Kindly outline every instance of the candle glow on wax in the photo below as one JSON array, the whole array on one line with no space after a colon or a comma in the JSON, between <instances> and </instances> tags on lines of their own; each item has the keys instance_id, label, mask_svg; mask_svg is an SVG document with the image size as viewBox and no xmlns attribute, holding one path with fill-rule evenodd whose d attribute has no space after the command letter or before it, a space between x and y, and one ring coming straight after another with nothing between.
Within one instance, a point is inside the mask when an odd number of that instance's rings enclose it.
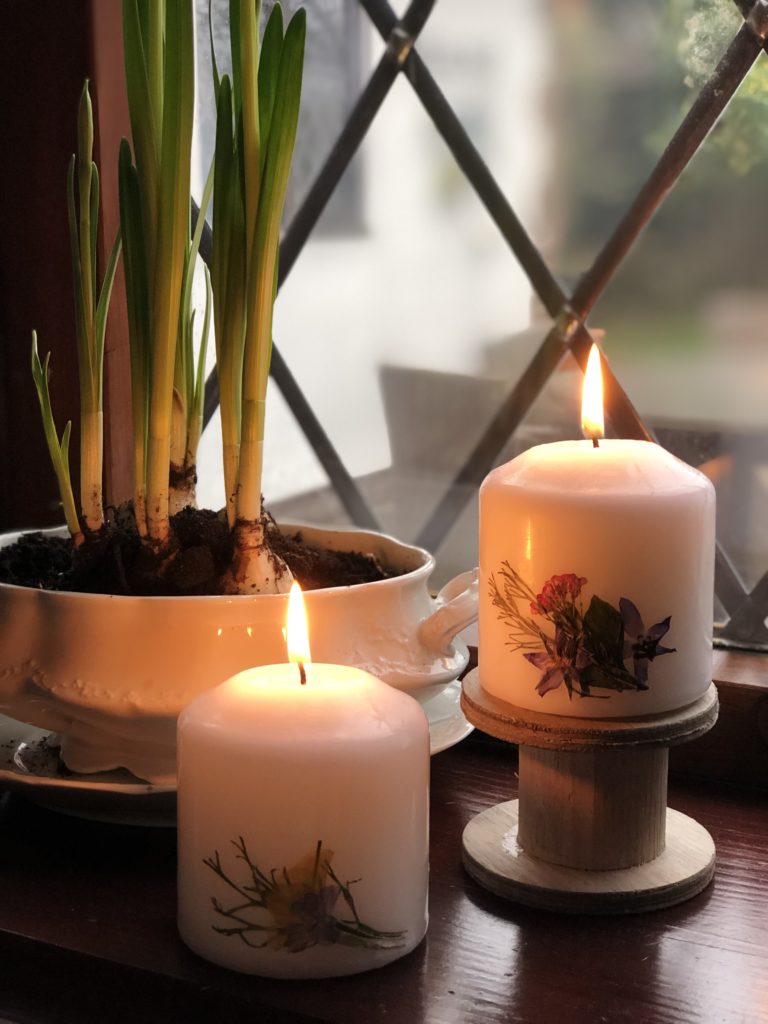
<instances>
[{"instance_id":1,"label":"candle glow on wax","mask_svg":"<svg viewBox=\"0 0 768 1024\"><path fill-rule=\"evenodd\" d=\"M178 720L178 926L182 938L196 953L228 968L270 977L319 978L352 974L381 966L408 953L421 941L427 928L428 860L429 725L418 702L355 666L312 663L308 686L304 662L311 662L307 620L300 586L294 584L289 597L284 633L290 660L246 669L198 697L184 709Z\"/></svg>"},{"instance_id":2,"label":"candle glow on wax","mask_svg":"<svg viewBox=\"0 0 768 1024\"><path fill-rule=\"evenodd\" d=\"M518 708L572 717L616 718L669 712L693 702L709 689L712 670L712 613L715 535L715 493L710 480L653 442L604 437L600 351L593 345L585 372L582 411L583 440L558 441L533 447L488 474L480 489L480 577L486 584L479 603L479 674L485 692Z\"/></svg>"},{"instance_id":3,"label":"candle glow on wax","mask_svg":"<svg viewBox=\"0 0 768 1024\"><path fill-rule=\"evenodd\" d=\"M593 344L589 355L585 373L583 387L581 421L582 430L585 438L592 439L597 447L597 440L604 437L603 389L600 355L597 346Z\"/></svg>"}]
</instances>

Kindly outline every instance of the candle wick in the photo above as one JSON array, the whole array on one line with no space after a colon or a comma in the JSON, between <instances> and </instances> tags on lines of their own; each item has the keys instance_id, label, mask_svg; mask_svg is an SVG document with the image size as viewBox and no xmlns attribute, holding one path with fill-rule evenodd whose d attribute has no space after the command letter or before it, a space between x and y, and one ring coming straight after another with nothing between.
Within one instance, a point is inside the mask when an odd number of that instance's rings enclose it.
<instances>
[{"instance_id":1,"label":"candle wick","mask_svg":"<svg viewBox=\"0 0 768 1024\"><path fill-rule=\"evenodd\" d=\"M593 448L598 448L599 446L599 440L595 435L592 439Z\"/></svg>"},{"instance_id":2,"label":"candle wick","mask_svg":"<svg viewBox=\"0 0 768 1024\"><path fill-rule=\"evenodd\" d=\"M306 671L304 665L302 661L298 661L298 665L299 669L301 685L306 685L307 681Z\"/></svg>"}]
</instances>

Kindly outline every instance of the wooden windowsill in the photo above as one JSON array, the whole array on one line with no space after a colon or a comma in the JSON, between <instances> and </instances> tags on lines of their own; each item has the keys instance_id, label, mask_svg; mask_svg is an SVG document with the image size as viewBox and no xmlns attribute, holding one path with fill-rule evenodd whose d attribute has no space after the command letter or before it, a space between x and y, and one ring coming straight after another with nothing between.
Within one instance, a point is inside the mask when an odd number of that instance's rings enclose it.
<instances>
[{"instance_id":1,"label":"wooden windowsill","mask_svg":"<svg viewBox=\"0 0 768 1024\"><path fill-rule=\"evenodd\" d=\"M670 768L672 772L695 777L736 783L751 787L768 788L768 655L717 648L714 653L713 677L718 689L720 704L720 712L717 724L709 733L695 742L673 748L670 752Z\"/></svg>"},{"instance_id":2,"label":"wooden windowsill","mask_svg":"<svg viewBox=\"0 0 768 1024\"><path fill-rule=\"evenodd\" d=\"M238 975L202 961L183 946L176 933L176 836L172 829L145 829L77 820L27 804L20 796L0 794L0 864L4 885L0 906L1 1018L44 1024L66 1021L157 1024L227 1020L340 1024L501 1024L513 1020L525 1024L594 1024L598 1021L746 1022L768 1024L768 944L765 927L768 898L759 867L765 856L768 833L763 794L676 778L671 779L669 805L695 818L714 836L719 861L713 885L689 902L661 911L624 917L571 917L518 907L483 891L461 868L461 834L475 814L516 794L514 754L506 744L484 744L477 734L432 759L430 923L426 940L412 954L380 970L349 978L292 983Z\"/></svg>"},{"instance_id":3,"label":"wooden windowsill","mask_svg":"<svg viewBox=\"0 0 768 1024\"><path fill-rule=\"evenodd\" d=\"M460 1021L464 1024L500 1024L511 1019L527 1024L562 1020L565 1012L571 1024L590 1024L598 1020L752 1021L768 1024L765 982L768 954L764 924L768 901L758 868L768 842L763 793L672 775L669 805L695 818L711 832L717 846L718 865L713 885L689 902L662 911L626 917L590 918L536 912L496 898L475 884L461 867L461 834L475 814L516 794L514 749L477 733L432 759L430 925L426 941L408 957L372 973L336 980L290 984L235 974L196 958L176 934L176 835L171 829L149 829L76 820L29 804L19 794L0 794L0 869L5 883L0 915L0 953L4 968L0 997L0 1017L49 1024L63 1020L159 1023L230 1019L339 1024ZM759 730L760 710L768 698L763 679L765 656L718 651L714 662L722 700L721 720L709 735L674 750L677 772L693 776L766 784L765 743Z\"/></svg>"}]
</instances>

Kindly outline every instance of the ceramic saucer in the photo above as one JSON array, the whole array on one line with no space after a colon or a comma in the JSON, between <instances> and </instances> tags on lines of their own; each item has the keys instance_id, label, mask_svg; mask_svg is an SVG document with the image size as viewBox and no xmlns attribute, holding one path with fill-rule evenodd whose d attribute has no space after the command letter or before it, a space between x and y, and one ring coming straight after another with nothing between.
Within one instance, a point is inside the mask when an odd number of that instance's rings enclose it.
<instances>
[{"instance_id":1,"label":"ceramic saucer","mask_svg":"<svg viewBox=\"0 0 768 1024\"><path fill-rule=\"evenodd\" d=\"M457 680L449 685L437 695L423 702L422 706L429 720L431 755L435 755L455 745L472 732L474 727L465 718L460 705L461 683Z\"/></svg>"},{"instance_id":2,"label":"ceramic saucer","mask_svg":"<svg viewBox=\"0 0 768 1024\"><path fill-rule=\"evenodd\" d=\"M59 758L57 749L48 732L0 714L0 786L19 792L37 804L63 813L98 821L147 826L175 826L175 786L151 784L140 780L126 770L116 770L85 775L69 772ZM456 744L473 730L460 709L461 685L457 680L422 705L429 719L432 755L436 754Z\"/></svg>"},{"instance_id":3,"label":"ceramic saucer","mask_svg":"<svg viewBox=\"0 0 768 1024\"><path fill-rule=\"evenodd\" d=\"M19 792L39 805L72 815L102 821L141 825L167 826L175 824L175 787L154 785L142 781L123 769L84 775L69 772L59 759L57 747L51 742L51 734L34 726L0 715L0 786Z\"/></svg>"}]
</instances>

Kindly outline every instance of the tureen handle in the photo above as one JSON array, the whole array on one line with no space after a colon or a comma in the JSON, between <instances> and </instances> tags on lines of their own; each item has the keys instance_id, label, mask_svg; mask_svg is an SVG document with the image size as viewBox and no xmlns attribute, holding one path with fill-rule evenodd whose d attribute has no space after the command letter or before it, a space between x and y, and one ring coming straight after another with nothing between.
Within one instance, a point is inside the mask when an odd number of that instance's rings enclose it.
<instances>
[{"instance_id":1,"label":"tureen handle","mask_svg":"<svg viewBox=\"0 0 768 1024\"><path fill-rule=\"evenodd\" d=\"M462 630L477 620L478 611L478 596L479 570L476 568L457 575L442 588L436 598L436 609L418 625L417 636L420 643L429 650L441 655L450 653L453 639Z\"/></svg>"}]
</instances>

